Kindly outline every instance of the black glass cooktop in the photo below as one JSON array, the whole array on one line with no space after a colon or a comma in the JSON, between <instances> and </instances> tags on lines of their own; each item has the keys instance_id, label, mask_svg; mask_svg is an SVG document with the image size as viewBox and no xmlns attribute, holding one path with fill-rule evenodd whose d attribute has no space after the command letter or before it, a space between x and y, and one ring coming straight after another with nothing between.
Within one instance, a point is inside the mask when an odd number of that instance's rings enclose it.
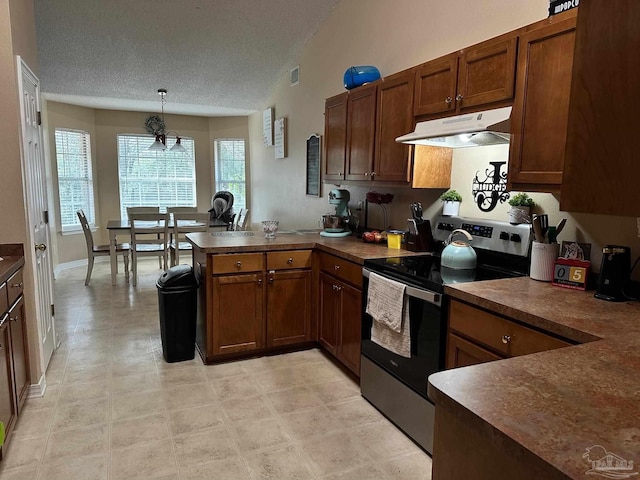
<instances>
[{"instance_id":1,"label":"black glass cooktop","mask_svg":"<svg viewBox=\"0 0 640 480\"><path fill-rule=\"evenodd\" d=\"M514 265L505 260L502 265L497 265L479 262L477 267L472 270L454 270L440 266L440 256L436 254L408 257L397 257L365 260L364 266L369 270L386 275L400 281L437 292L442 293L445 284L457 283L514 277L527 275L526 264L521 264Z\"/></svg>"}]
</instances>

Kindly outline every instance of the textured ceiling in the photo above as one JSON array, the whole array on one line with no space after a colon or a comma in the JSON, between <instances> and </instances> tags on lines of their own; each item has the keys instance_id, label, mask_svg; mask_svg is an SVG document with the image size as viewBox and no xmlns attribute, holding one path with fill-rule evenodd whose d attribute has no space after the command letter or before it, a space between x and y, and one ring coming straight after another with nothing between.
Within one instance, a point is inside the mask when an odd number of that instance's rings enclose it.
<instances>
[{"instance_id":1,"label":"textured ceiling","mask_svg":"<svg viewBox=\"0 0 640 480\"><path fill-rule=\"evenodd\" d=\"M39 71L42 91L47 99L98 108L144 111L159 110L158 88L168 89L165 112L210 116L243 115L262 108L275 85L296 64L299 53L340 0L35 0Z\"/></svg>"}]
</instances>

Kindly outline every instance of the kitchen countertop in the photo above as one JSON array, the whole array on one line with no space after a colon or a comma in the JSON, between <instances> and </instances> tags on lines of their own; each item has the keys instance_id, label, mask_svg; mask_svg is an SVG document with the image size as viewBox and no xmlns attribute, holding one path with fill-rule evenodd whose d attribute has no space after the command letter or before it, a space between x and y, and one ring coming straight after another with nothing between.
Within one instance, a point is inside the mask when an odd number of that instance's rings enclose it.
<instances>
[{"instance_id":1,"label":"kitchen countertop","mask_svg":"<svg viewBox=\"0 0 640 480\"><path fill-rule=\"evenodd\" d=\"M276 251L280 250L315 249L329 253L362 265L365 259L405 256L425 255L429 252L414 252L402 249L390 249L383 244L366 243L352 236L340 238L324 237L316 233L278 233L274 239L265 239L263 232L254 232L254 236L218 236L205 232L196 232L185 235L191 244L203 252L213 254Z\"/></svg>"},{"instance_id":2,"label":"kitchen countertop","mask_svg":"<svg viewBox=\"0 0 640 480\"><path fill-rule=\"evenodd\" d=\"M24 265L24 257L20 256L2 256L2 260L0 260L0 283L3 283L7 281L11 275Z\"/></svg>"},{"instance_id":3,"label":"kitchen countertop","mask_svg":"<svg viewBox=\"0 0 640 480\"><path fill-rule=\"evenodd\" d=\"M561 288L523 277L519 278L447 285L444 291L452 297L584 344L514 358L440 372L429 376L428 394L437 404L453 410L482 433L487 440L499 442L506 454L518 459L524 454L533 454L557 470L560 478L587 478L586 472L591 467L582 456L588 447L601 444L606 450L638 465L640 458L640 302L613 303L595 299L592 293Z\"/></svg>"}]
</instances>

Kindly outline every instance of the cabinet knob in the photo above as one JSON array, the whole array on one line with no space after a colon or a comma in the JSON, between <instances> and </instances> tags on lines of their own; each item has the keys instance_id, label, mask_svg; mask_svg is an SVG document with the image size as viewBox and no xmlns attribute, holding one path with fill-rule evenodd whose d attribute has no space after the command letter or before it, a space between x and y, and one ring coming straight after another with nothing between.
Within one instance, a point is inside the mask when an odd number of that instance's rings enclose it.
<instances>
[{"instance_id":1,"label":"cabinet knob","mask_svg":"<svg viewBox=\"0 0 640 480\"><path fill-rule=\"evenodd\" d=\"M458 94L456 97L456 101L460 102L461 101L462 101L464 97L463 96L462 94Z\"/></svg>"},{"instance_id":2,"label":"cabinet knob","mask_svg":"<svg viewBox=\"0 0 640 480\"><path fill-rule=\"evenodd\" d=\"M274 278L273 277L269 277L268 281L272 284L274 282Z\"/></svg>"},{"instance_id":3,"label":"cabinet knob","mask_svg":"<svg viewBox=\"0 0 640 480\"><path fill-rule=\"evenodd\" d=\"M507 335L503 335L502 338L502 342L503 344L507 344L511 342L511 336Z\"/></svg>"},{"instance_id":4,"label":"cabinet knob","mask_svg":"<svg viewBox=\"0 0 640 480\"><path fill-rule=\"evenodd\" d=\"M257 282L258 285L262 285L262 281L263 283L262 279L258 279Z\"/></svg>"},{"instance_id":5,"label":"cabinet knob","mask_svg":"<svg viewBox=\"0 0 640 480\"><path fill-rule=\"evenodd\" d=\"M369 174L373 177L378 174L376 172L372 172Z\"/></svg>"},{"instance_id":6,"label":"cabinet knob","mask_svg":"<svg viewBox=\"0 0 640 480\"><path fill-rule=\"evenodd\" d=\"M16 322L18 321L20 317L19 316L15 316L15 317L10 316L9 319L11 321Z\"/></svg>"},{"instance_id":7,"label":"cabinet knob","mask_svg":"<svg viewBox=\"0 0 640 480\"><path fill-rule=\"evenodd\" d=\"M367 171L365 174L364 172L364 176L369 176L369 174Z\"/></svg>"},{"instance_id":8,"label":"cabinet knob","mask_svg":"<svg viewBox=\"0 0 640 480\"><path fill-rule=\"evenodd\" d=\"M14 288L22 288L23 286L23 282L18 282L20 283L11 284L10 286Z\"/></svg>"},{"instance_id":9,"label":"cabinet knob","mask_svg":"<svg viewBox=\"0 0 640 480\"><path fill-rule=\"evenodd\" d=\"M35 249L38 250L42 252L46 251L47 247L46 244L42 243L41 244L37 244L35 245Z\"/></svg>"},{"instance_id":10,"label":"cabinet knob","mask_svg":"<svg viewBox=\"0 0 640 480\"><path fill-rule=\"evenodd\" d=\"M340 265L334 265L334 270L336 271L340 269Z\"/></svg>"},{"instance_id":11,"label":"cabinet knob","mask_svg":"<svg viewBox=\"0 0 640 480\"><path fill-rule=\"evenodd\" d=\"M336 285L336 289L337 291L341 291L342 290L342 286L338 285Z\"/></svg>"},{"instance_id":12,"label":"cabinet knob","mask_svg":"<svg viewBox=\"0 0 640 480\"><path fill-rule=\"evenodd\" d=\"M447 96L445 100L446 105L447 104L451 104L453 100L452 97L448 96Z\"/></svg>"},{"instance_id":13,"label":"cabinet knob","mask_svg":"<svg viewBox=\"0 0 640 480\"><path fill-rule=\"evenodd\" d=\"M236 266L236 267L241 268L242 264L241 261L237 261Z\"/></svg>"},{"instance_id":14,"label":"cabinet knob","mask_svg":"<svg viewBox=\"0 0 640 480\"><path fill-rule=\"evenodd\" d=\"M293 259L291 256L287 261L288 264L292 264L293 263Z\"/></svg>"}]
</instances>

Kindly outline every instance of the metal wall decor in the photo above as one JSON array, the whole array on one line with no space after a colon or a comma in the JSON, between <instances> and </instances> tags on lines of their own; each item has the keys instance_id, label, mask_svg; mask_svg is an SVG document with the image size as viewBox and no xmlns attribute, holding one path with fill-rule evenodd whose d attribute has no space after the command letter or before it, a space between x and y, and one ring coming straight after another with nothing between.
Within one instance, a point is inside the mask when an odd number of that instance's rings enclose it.
<instances>
[{"instance_id":1,"label":"metal wall decor","mask_svg":"<svg viewBox=\"0 0 640 480\"><path fill-rule=\"evenodd\" d=\"M506 160L497 162L488 162L492 166L484 170L484 179L480 179L481 172L477 171L472 184L472 192L475 202L480 210L484 212L490 212L496 207L498 203L503 203L510 198L510 194L506 191L507 179L507 174L506 169L503 173L502 168L506 164Z\"/></svg>"}]
</instances>

